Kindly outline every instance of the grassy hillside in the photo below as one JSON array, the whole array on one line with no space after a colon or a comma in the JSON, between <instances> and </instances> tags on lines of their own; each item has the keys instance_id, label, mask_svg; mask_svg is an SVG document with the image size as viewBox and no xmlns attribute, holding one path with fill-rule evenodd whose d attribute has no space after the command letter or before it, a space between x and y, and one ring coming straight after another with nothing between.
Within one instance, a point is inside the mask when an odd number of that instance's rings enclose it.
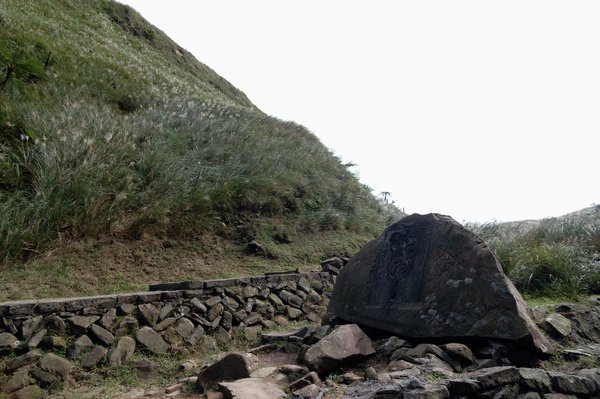
<instances>
[{"instance_id":1,"label":"grassy hillside","mask_svg":"<svg viewBox=\"0 0 600 399\"><path fill-rule=\"evenodd\" d=\"M396 212L378 202L319 140L302 126L269 117L256 108L244 94L197 60L131 9L110 0L6 0L0 3L0 256L5 284L19 289L30 276L40 286L48 283L36 280L43 269L55 276L57 288L44 291L48 295L73 294L61 288L66 263L80 275L87 268L88 246L104 248L109 255L115 246L153 246L157 240L171 248L194 248L191 253L208 253L217 248L232 247L237 263L248 241L257 238L265 247L264 257L267 263L282 258L288 265L310 263L327 253L349 251L379 232ZM149 266L161 267L161 281L179 276L170 259ZM227 262L227 253L216 264L220 270L189 271L193 275L221 274L235 261ZM115 285L99 286L92 281L92 294L114 289ZM142 282L146 275L135 262L124 263L119 267L138 269ZM102 259L95 260L93 268L102 270ZM213 246L190 245L208 240ZM30 296L36 292L2 297ZM343 243L333 238L343 233ZM311 256L304 254L310 246Z\"/></svg>"},{"instance_id":2,"label":"grassy hillside","mask_svg":"<svg viewBox=\"0 0 600 399\"><path fill-rule=\"evenodd\" d=\"M582 294L600 294L600 206L596 205L561 217L538 220L531 220L498 224L494 223L467 226L483 238L496 253L505 271L520 291L531 296L562 297L576 297Z\"/></svg>"}]
</instances>

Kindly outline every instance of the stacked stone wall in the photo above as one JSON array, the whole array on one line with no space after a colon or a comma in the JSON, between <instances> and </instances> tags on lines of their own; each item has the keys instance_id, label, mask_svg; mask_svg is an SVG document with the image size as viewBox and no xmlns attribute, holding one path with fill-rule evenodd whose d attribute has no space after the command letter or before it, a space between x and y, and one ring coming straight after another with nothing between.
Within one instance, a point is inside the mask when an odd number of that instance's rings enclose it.
<instances>
[{"instance_id":1,"label":"stacked stone wall","mask_svg":"<svg viewBox=\"0 0 600 399\"><path fill-rule=\"evenodd\" d=\"M159 284L151 286L149 291L144 292L74 298L19 301L0 303L0 367L6 375L26 374L17 381L36 381L41 388L51 383L51 379L64 379L73 367L90 370L105 365L122 365L137 351L150 354L167 353L199 345L207 349L215 349L219 344L224 345L237 338L253 341L259 338L264 330L293 320L319 322L326 308L335 277L326 272L305 273L275 274L241 278ZM12 389L20 388L17 383Z\"/></svg>"}]
</instances>

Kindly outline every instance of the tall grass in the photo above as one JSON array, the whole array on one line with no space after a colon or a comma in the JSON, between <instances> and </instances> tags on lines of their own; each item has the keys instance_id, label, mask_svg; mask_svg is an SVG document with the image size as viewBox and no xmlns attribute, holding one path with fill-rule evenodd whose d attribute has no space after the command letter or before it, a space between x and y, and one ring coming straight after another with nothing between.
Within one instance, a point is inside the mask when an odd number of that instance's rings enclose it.
<instances>
[{"instance_id":1,"label":"tall grass","mask_svg":"<svg viewBox=\"0 0 600 399\"><path fill-rule=\"evenodd\" d=\"M589 293L600 294L600 206L595 206L580 212L558 218L554 218L533 222L517 222L502 224L493 223L468 226L485 240L496 253L506 273L520 290L532 296L571 297Z\"/></svg>"},{"instance_id":2,"label":"tall grass","mask_svg":"<svg viewBox=\"0 0 600 399\"><path fill-rule=\"evenodd\" d=\"M371 194L312 133L299 125L272 118L255 109L245 95L189 55L133 11L110 1L83 2L64 0L55 3L8 0L0 10L0 28L6 40L0 40L0 72L21 64L22 75L14 74L0 89L0 132L14 132L0 137L0 260L29 256L44 250L53 240L93 237L110 234L138 237L146 232L183 236L223 223L232 226L249 219L270 216L285 217L293 229L314 230L348 229L376 234L388 220L391 211L378 202ZM37 72L35 80L28 71Z\"/></svg>"}]
</instances>

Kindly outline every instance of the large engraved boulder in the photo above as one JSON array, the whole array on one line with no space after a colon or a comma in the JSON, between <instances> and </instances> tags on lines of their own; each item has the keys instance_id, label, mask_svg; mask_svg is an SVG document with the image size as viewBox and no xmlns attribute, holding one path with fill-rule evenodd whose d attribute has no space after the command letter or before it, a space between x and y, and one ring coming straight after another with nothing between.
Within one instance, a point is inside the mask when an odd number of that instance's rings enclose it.
<instances>
[{"instance_id":1,"label":"large engraved boulder","mask_svg":"<svg viewBox=\"0 0 600 399\"><path fill-rule=\"evenodd\" d=\"M482 240L448 216L436 214L419 215L413 214L392 225L377 239L367 244L351 259L338 276L324 322L328 323L336 319L373 327L404 337L432 338L445 337L480 337L513 340L532 346L536 352L546 353L550 351L550 344L530 318L526 305L517 290L504 274L496 257Z\"/></svg>"}]
</instances>

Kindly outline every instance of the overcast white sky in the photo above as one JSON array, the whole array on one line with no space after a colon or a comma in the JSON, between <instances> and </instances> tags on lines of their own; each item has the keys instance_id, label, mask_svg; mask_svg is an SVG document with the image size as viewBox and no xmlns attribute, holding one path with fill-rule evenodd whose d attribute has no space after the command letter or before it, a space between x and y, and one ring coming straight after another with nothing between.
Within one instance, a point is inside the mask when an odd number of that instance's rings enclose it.
<instances>
[{"instance_id":1,"label":"overcast white sky","mask_svg":"<svg viewBox=\"0 0 600 399\"><path fill-rule=\"evenodd\" d=\"M360 179L377 193L389 190L398 206L411 213L441 212L461 221L504 221L557 216L600 202L598 171L600 125L600 1L410 1L223 0L215 1L169 0L124 0L144 17L241 90L265 113L304 125L345 162L354 162Z\"/></svg>"}]
</instances>

